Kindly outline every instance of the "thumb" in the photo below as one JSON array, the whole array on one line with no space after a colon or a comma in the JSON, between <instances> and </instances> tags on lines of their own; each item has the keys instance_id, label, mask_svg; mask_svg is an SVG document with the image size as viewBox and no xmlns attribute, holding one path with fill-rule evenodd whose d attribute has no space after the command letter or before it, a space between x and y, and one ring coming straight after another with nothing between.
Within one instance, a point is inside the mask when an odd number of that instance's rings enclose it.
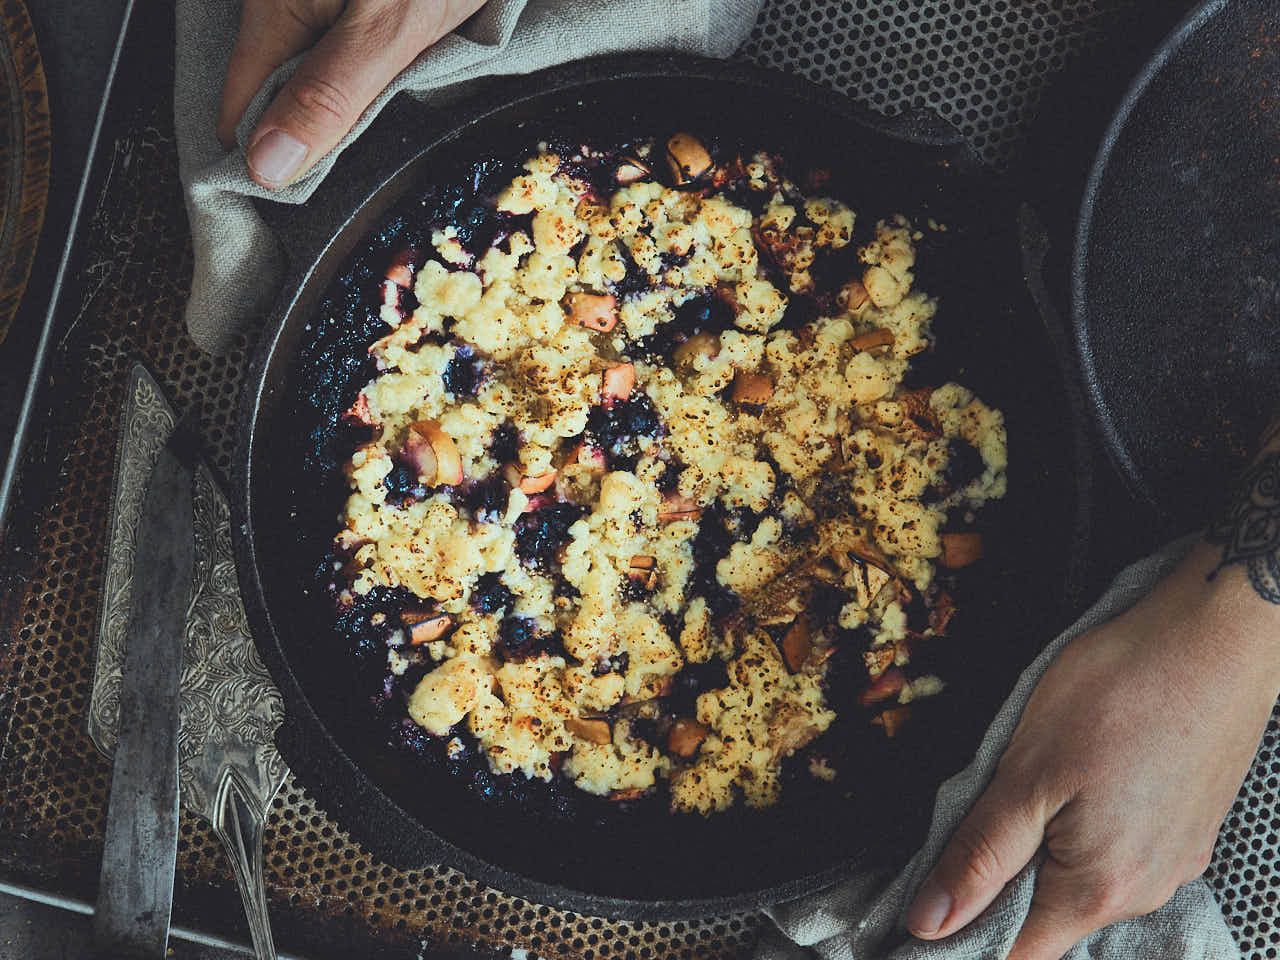
<instances>
[{"instance_id":1,"label":"thumb","mask_svg":"<svg viewBox=\"0 0 1280 960\"><path fill-rule=\"evenodd\" d=\"M1041 843L1048 817L1040 806L1032 801L1020 790L1014 790L999 773L951 837L937 864L923 883L906 915L906 926L914 936L931 940L947 936L969 923L991 903L1002 889L1035 854Z\"/></svg>"},{"instance_id":2,"label":"thumb","mask_svg":"<svg viewBox=\"0 0 1280 960\"><path fill-rule=\"evenodd\" d=\"M332 27L323 35L270 105L250 139L247 160L253 180L268 188L279 188L297 180L342 140L381 91L424 50L481 5L481 0L352 0Z\"/></svg>"}]
</instances>

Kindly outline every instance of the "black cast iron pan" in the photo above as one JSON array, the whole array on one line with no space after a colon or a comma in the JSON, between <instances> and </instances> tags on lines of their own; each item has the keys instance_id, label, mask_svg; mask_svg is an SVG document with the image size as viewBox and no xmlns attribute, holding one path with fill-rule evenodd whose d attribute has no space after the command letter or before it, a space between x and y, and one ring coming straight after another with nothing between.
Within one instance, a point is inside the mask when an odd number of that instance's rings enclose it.
<instances>
[{"instance_id":1,"label":"black cast iron pan","mask_svg":"<svg viewBox=\"0 0 1280 960\"><path fill-rule=\"evenodd\" d=\"M1103 137L1080 208L1072 275L1074 324L1086 383L1110 451L1134 491L1182 528L1204 522L1270 416L1280 410L1280 42L1280 8L1271 0L1210 0L1197 6L1164 40L1130 86Z\"/></svg>"},{"instance_id":2,"label":"black cast iron pan","mask_svg":"<svg viewBox=\"0 0 1280 960\"><path fill-rule=\"evenodd\" d=\"M1059 360L1023 288L1012 201L980 170L951 128L923 116L874 120L834 94L771 72L685 56L605 58L497 84L479 98L439 116L408 102L388 111L346 155L314 199L300 210L274 211L292 263L277 313L266 331L246 387L235 491L235 539L243 593L257 643L286 700L288 719L279 739L285 758L320 802L377 856L403 867L444 862L510 893L584 913L632 918L672 918L721 914L789 899L831 884L861 864L900 862L921 838L939 781L964 765L1015 676L1062 621L1068 574L1082 543L1081 466ZM351 374L365 343L348 344L351 363L314 348L320 305L371 242L396 207L431 184L466 178L475 161L497 157L519 160L541 136L585 137L597 143L640 133L663 135L684 128L723 144L742 143L782 151L796 168L831 167L830 192L854 205L869 231L877 218L899 212L948 224L922 241L920 284L944 300L936 328L944 348L921 364L919 383L960 378L1007 412L1012 462L1009 498L985 514L991 560L964 584L955 636L933 648L933 665L952 685L899 738L888 742L853 712L829 737L841 779L832 787L798 775L774 809L737 810L706 820L644 807L627 812L601 804L566 820L534 804L482 801L457 778L417 764L389 745L354 677L351 651L333 640L329 601L316 593L311 572L326 552L345 490L313 446L317 422L345 407L364 382ZM327 414L299 398L333 393Z\"/></svg>"}]
</instances>

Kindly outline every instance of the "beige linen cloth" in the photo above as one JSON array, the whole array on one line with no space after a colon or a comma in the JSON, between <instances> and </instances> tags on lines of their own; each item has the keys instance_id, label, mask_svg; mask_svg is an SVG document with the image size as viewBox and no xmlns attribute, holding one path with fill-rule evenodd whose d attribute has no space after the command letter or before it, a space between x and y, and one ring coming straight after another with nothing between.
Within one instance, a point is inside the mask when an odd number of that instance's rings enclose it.
<instances>
[{"instance_id":1,"label":"beige linen cloth","mask_svg":"<svg viewBox=\"0 0 1280 960\"><path fill-rule=\"evenodd\" d=\"M297 184L269 194L248 178L242 145L259 116L296 65L290 62L275 73L252 103L239 129L240 148L226 154L214 136L219 90L238 21L239 4L232 0L177 0L176 123L181 169L194 239L195 271L186 317L191 336L211 352L223 348L243 321L269 305L276 294L280 255L275 238L253 208L253 196L293 203L305 202L330 169L337 154L362 131L393 95L403 90L426 102L442 104L464 92L466 81L494 75L517 74L592 55L625 50L660 49L727 57L747 37L761 1L753 0L491 0L458 31L429 49L380 96L348 137ZM1027 913L1034 884L1034 865L1022 873L983 916L957 936L933 945L915 941L902 932L902 919L911 897L957 823L987 782L1031 691L1050 660L1067 641L1122 611L1146 593L1188 548L1186 541L1123 571L1105 597L1075 625L1051 643L1025 673L990 728L972 764L941 787L927 841L901 874L861 876L832 890L770 911L779 931L758 947L757 960L787 960L816 956L833 960L891 957L897 960L981 960L1004 957ZM1069 959L1226 960L1240 955L1206 883L1199 881L1183 887L1166 907L1151 916L1106 928L1072 951Z\"/></svg>"},{"instance_id":2,"label":"beige linen cloth","mask_svg":"<svg viewBox=\"0 0 1280 960\"><path fill-rule=\"evenodd\" d=\"M747 38L762 0L490 0L463 26L428 49L378 97L348 136L301 180L280 191L265 191L248 177L243 146L275 93L296 69L297 59L277 70L254 99L238 129L239 148L227 154L214 135L222 79L237 30L240 4L234 0L177 0L175 119L180 165L192 233L195 265L185 322L197 345L213 353L223 349L242 323L272 305L281 263L277 240L253 208L254 196L290 203L304 203L327 174L337 156L365 128L395 94L404 91L424 102L442 104L465 93L465 83L482 77L521 74L573 60L620 51L668 50L722 57L731 54Z\"/></svg>"}]
</instances>

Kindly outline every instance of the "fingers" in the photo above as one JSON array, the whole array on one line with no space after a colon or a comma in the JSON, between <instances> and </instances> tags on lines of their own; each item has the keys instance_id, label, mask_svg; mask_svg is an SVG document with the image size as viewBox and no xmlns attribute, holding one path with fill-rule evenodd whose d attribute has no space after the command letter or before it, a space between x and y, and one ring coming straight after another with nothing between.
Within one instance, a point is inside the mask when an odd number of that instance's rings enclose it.
<instances>
[{"instance_id":1,"label":"fingers","mask_svg":"<svg viewBox=\"0 0 1280 960\"><path fill-rule=\"evenodd\" d=\"M250 140L248 162L252 177L261 185L272 189L293 182L329 151L349 132L371 102L421 51L450 30L481 5L482 0L354 0L318 42L266 112Z\"/></svg>"},{"instance_id":2,"label":"fingers","mask_svg":"<svg viewBox=\"0 0 1280 960\"><path fill-rule=\"evenodd\" d=\"M906 916L907 929L921 939L936 939L947 936L969 923L988 906L1008 881L1014 877L1035 854L1042 840L1048 815L1035 803L1017 793L998 775L952 836L938 863L922 885Z\"/></svg>"},{"instance_id":3,"label":"fingers","mask_svg":"<svg viewBox=\"0 0 1280 960\"><path fill-rule=\"evenodd\" d=\"M1109 836L1081 851L1080 859L1067 862L1053 857L1052 848L1038 874L1031 907L1010 953L1009 960L1058 960L1076 943L1105 926L1157 910L1173 896L1181 882L1193 879L1204 856L1168 857L1166 851L1124 849L1123 839Z\"/></svg>"},{"instance_id":4,"label":"fingers","mask_svg":"<svg viewBox=\"0 0 1280 960\"><path fill-rule=\"evenodd\" d=\"M336 16L341 7L340 1L329 3L330 11L273 0L245 0L235 45L227 67L217 123L217 135L224 148L231 149L235 143L235 130L249 103L271 73L287 60L311 46Z\"/></svg>"},{"instance_id":5,"label":"fingers","mask_svg":"<svg viewBox=\"0 0 1280 960\"><path fill-rule=\"evenodd\" d=\"M1076 943L1095 930L1120 917L1120 905L1116 895L1108 887L1093 884L1092 879L1079 871L1071 872L1051 858L1046 860L1038 875L1031 908L1007 960L1058 960Z\"/></svg>"}]
</instances>

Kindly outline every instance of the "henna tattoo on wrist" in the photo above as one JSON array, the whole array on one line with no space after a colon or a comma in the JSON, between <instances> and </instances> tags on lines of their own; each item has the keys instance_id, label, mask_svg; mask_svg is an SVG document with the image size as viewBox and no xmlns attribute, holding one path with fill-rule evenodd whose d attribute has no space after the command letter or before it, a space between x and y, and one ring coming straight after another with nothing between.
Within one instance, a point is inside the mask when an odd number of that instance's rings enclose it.
<instances>
[{"instance_id":1,"label":"henna tattoo on wrist","mask_svg":"<svg viewBox=\"0 0 1280 960\"><path fill-rule=\"evenodd\" d=\"M1267 450L1270 441L1280 436L1280 426L1271 428L1264 442L1264 451L1244 475L1226 511L1207 530L1206 541L1223 546L1221 560L1207 578L1211 580L1225 567L1234 564L1244 564L1251 584L1261 597L1271 603L1280 605L1280 450Z\"/></svg>"}]
</instances>

